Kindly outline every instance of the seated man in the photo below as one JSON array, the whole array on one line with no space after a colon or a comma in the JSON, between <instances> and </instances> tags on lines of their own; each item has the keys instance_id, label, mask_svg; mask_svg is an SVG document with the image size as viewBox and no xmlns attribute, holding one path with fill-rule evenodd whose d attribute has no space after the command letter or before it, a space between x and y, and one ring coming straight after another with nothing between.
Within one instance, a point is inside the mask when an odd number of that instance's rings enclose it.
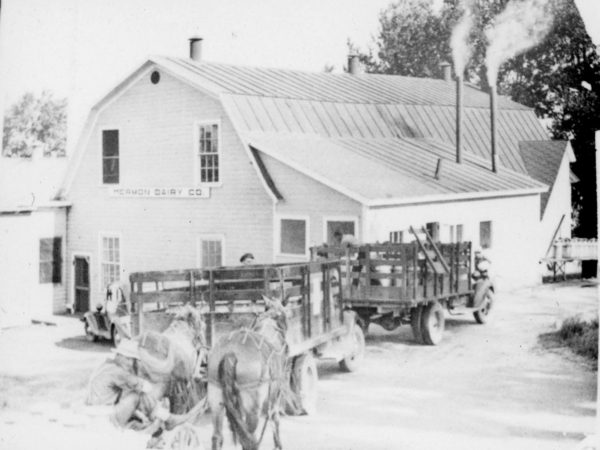
<instances>
[{"instance_id":1,"label":"seated man","mask_svg":"<svg viewBox=\"0 0 600 450\"><path fill-rule=\"evenodd\" d=\"M90 379L88 387L88 395L85 402L89 405L114 405L111 421L120 426L131 426L135 428L140 428L149 424L149 419L158 402L150 394L152 390L152 383L137 375L137 365L139 358L137 342L129 340L123 340L115 351L115 357L107 360L95 370Z\"/></svg>"},{"instance_id":2,"label":"seated man","mask_svg":"<svg viewBox=\"0 0 600 450\"><path fill-rule=\"evenodd\" d=\"M169 429L187 420L201 409L197 408L185 415L178 415L172 414L159 402L161 394L159 386L155 386L150 382L138 374L139 351L137 342L124 339L114 351L116 357L107 360L95 370L90 379L86 401L87 405L102 405L113 406L111 420L115 425L137 429L144 429L157 420L164 422L164 426Z\"/></svg>"}]
</instances>

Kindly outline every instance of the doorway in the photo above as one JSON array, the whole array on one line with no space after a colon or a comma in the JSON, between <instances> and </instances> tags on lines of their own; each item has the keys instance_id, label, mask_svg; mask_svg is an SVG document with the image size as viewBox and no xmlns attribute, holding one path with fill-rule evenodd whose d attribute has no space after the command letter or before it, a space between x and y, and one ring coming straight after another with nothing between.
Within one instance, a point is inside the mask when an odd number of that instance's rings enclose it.
<instances>
[{"instance_id":1,"label":"doorway","mask_svg":"<svg viewBox=\"0 0 600 450\"><path fill-rule=\"evenodd\" d=\"M74 312L87 312L90 308L90 287L89 264L89 258L82 256L74 256Z\"/></svg>"}]
</instances>

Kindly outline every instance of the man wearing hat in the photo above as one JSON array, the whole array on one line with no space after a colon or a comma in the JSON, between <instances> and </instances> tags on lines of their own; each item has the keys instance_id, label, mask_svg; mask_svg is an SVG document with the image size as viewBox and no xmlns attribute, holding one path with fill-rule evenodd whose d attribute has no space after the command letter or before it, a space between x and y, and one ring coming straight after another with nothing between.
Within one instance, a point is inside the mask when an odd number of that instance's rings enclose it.
<instances>
[{"instance_id":1,"label":"man wearing hat","mask_svg":"<svg viewBox=\"0 0 600 450\"><path fill-rule=\"evenodd\" d=\"M254 262L254 257L252 253L246 253L242 255L240 259L240 263L244 265L252 265Z\"/></svg>"},{"instance_id":2,"label":"man wearing hat","mask_svg":"<svg viewBox=\"0 0 600 450\"><path fill-rule=\"evenodd\" d=\"M169 409L159 402L161 395L152 383L138 374L138 363L140 358L138 342L124 338L117 348L112 350L115 354L114 358L106 360L91 376L88 387L88 395L86 401L87 405L105 405L114 407L111 416L111 420L115 425L137 429L144 429L153 423L163 422L165 428L169 430L178 425L187 421L205 410L205 404L201 402L187 413L182 415L170 413Z\"/></svg>"},{"instance_id":3,"label":"man wearing hat","mask_svg":"<svg viewBox=\"0 0 600 450\"><path fill-rule=\"evenodd\" d=\"M139 350L137 342L127 339L123 339L117 348L112 350L115 354L114 358L108 359L94 371L90 379L88 387L88 395L86 401L87 405L114 405L111 420L116 424L122 426L131 425L136 428L136 423L128 423L134 418L143 426L147 425L148 421L158 402L151 394L153 386L149 381L138 375Z\"/></svg>"}]
</instances>

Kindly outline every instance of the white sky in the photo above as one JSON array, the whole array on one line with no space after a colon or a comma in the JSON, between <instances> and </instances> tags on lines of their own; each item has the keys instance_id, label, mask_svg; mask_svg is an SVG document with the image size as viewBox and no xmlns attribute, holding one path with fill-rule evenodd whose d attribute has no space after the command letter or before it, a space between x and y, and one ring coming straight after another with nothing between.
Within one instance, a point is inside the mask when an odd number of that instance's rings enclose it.
<instances>
[{"instance_id":1,"label":"white sky","mask_svg":"<svg viewBox=\"0 0 600 450\"><path fill-rule=\"evenodd\" d=\"M126 0L5 0L2 4L0 28L1 109L11 104L26 91L39 91L45 88L70 99L70 138L74 128L79 128L90 106L152 54L188 56L188 38L194 35L203 36L203 59L236 64L321 71L326 64L333 64L338 72L345 63L348 37L364 50L378 31L378 13L389 4L389 0Z\"/></svg>"},{"instance_id":2,"label":"white sky","mask_svg":"<svg viewBox=\"0 0 600 450\"><path fill-rule=\"evenodd\" d=\"M333 64L338 72L345 63L348 37L363 50L372 43L372 37L378 33L378 13L389 4L391 0L3 0L0 21L0 112L26 92L47 89L69 98L70 145L92 104L144 61L146 56L153 54L188 56L188 38L195 35L204 37L203 56L205 60L248 65L321 71L326 64ZM590 33L600 40L600 0L576 0L590 26L596 26Z\"/></svg>"}]
</instances>

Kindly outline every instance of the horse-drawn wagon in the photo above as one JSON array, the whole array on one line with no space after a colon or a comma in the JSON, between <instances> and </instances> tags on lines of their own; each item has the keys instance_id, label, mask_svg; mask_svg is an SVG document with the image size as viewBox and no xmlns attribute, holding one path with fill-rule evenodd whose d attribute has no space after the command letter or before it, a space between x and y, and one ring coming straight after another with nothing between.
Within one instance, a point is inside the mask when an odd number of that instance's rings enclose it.
<instances>
[{"instance_id":1,"label":"horse-drawn wagon","mask_svg":"<svg viewBox=\"0 0 600 450\"><path fill-rule=\"evenodd\" d=\"M202 314L206 325L206 341L209 348L221 337L243 327L249 328L255 319L265 308L263 296L280 299L286 306L288 321L286 336L288 355L291 360L293 388L299 395L302 409L309 414L315 409L317 372L315 358L332 358L339 361L342 370L353 371L358 367L364 354L364 337L361 328L356 325L356 313L344 307L340 283L342 272L339 261L327 261L295 264L263 265L134 273L130 274L131 300L135 312L132 317L132 336L140 335L145 330L162 331L170 324L174 307L186 304L194 305Z\"/></svg>"},{"instance_id":2,"label":"horse-drawn wagon","mask_svg":"<svg viewBox=\"0 0 600 450\"><path fill-rule=\"evenodd\" d=\"M403 324L410 324L415 338L418 342L433 345L441 341L445 325L444 307L451 314L472 312L477 323L484 323L490 313L494 298L494 287L481 266L473 270L472 247L470 242L451 243L445 244L435 243L425 229L418 232L411 228L415 241L407 243L364 244L357 247L325 246L311 248L312 260L340 260L342 269L342 289L345 307L356 311L365 335L370 323L375 323L390 331Z\"/></svg>"}]
</instances>

